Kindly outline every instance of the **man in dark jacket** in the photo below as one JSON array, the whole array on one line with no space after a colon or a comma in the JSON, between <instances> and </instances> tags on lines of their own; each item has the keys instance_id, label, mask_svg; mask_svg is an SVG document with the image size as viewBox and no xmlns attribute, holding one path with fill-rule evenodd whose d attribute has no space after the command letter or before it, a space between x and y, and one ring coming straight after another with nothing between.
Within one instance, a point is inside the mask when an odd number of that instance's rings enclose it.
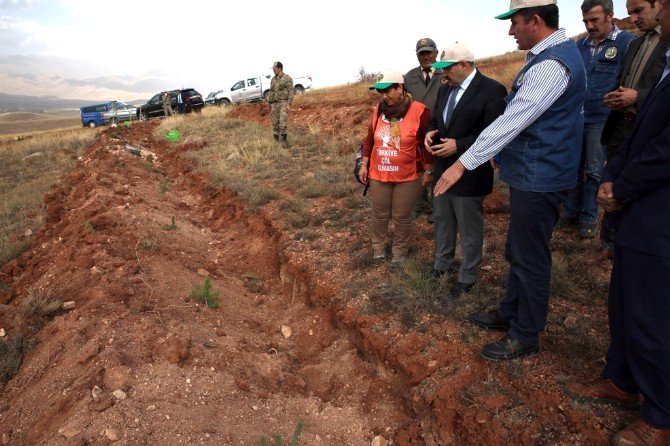
<instances>
[{"instance_id":1,"label":"man in dark jacket","mask_svg":"<svg viewBox=\"0 0 670 446\"><path fill-rule=\"evenodd\" d=\"M434 170L436 179L466 151L482 131L504 112L506 89L498 82L482 75L474 66L474 54L462 44L456 44L444 49L439 62L432 64L436 68L441 68L447 83L440 87L434 107L434 112L424 144L435 156ZM457 230L461 236L462 259L456 286L449 292L452 298L463 292L468 292L478 279L479 267L482 258L483 236L483 197L491 193L493 181L493 168L488 162L471 171L468 171L448 192L434 199L433 206L435 245L434 276L438 277L453 269Z\"/></svg>"},{"instance_id":2,"label":"man in dark jacket","mask_svg":"<svg viewBox=\"0 0 670 446\"><path fill-rule=\"evenodd\" d=\"M605 103L611 110L602 134L602 143L607 146L606 154L608 161L622 142L627 139L630 134L635 118L652 88L656 85L666 63L665 53L670 47L670 42L660 40L660 27L656 20L660 4L658 0L628 0L626 4L627 10L631 20L643 34L630 43L624 62L623 67L618 76L617 83L618 88L605 96ZM615 234L618 218L618 212L611 213L607 212L603 218L600 237L606 249L604 253L609 256L615 239Z\"/></svg>"},{"instance_id":3,"label":"man in dark jacket","mask_svg":"<svg viewBox=\"0 0 670 446\"><path fill-rule=\"evenodd\" d=\"M650 88L643 106L639 107L629 139L618 148L605 168L603 182L598 191L598 203L608 211L619 211L621 215L616 241L609 297L610 343L601 380L589 386L568 384L568 391L578 398L633 406L640 401L639 393L644 397L640 418L611 438L614 446L663 446L670 440L670 317L670 288L666 285L670 273L670 153L670 63L668 63L655 87ZM670 41L670 0L664 0L658 14L662 41ZM670 50L665 58L670 59Z\"/></svg>"}]
</instances>

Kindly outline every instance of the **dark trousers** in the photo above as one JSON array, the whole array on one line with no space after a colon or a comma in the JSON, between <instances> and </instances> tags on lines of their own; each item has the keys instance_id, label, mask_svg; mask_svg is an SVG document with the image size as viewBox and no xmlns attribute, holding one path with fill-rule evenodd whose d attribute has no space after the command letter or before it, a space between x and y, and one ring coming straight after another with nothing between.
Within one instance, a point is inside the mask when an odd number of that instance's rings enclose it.
<instances>
[{"instance_id":1,"label":"dark trousers","mask_svg":"<svg viewBox=\"0 0 670 446\"><path fill-rule=\"evenodd\" d=\"M660 257L615 245L609 296L609 310L610 344L607 354L603 377L608 378L623 390L630 392L641 392L644 397L641 417L647 423L657 428L670 429L670 289L667 283L670 272L670 257Z\"/></svg>"},{"instance_id":2,"label":"dark trousers","mask_svg":"<svg viewBox=\"0 0 670 446\"><path fill-rule=\"evenodd\" d=\"M560 207L568 191L554 192L527 192L510 187L510 220L505 250L505 255L510 265L509 278L506 294L499 306L499 315L501 319L510 321L509 335L523 343L534 344L538 342L539 334L545 329L550 292L552 259L550 243L553 229L559 217Z\"/></svg>"}]
</instances>

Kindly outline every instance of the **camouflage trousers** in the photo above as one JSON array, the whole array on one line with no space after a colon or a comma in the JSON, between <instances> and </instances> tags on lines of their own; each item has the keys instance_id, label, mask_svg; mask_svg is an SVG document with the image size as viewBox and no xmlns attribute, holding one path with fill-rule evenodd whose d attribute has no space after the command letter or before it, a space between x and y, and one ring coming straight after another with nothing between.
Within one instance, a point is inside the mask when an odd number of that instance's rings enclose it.
<instances>
[{"instance_id":1,"label":"camouflage trousers","mask_svg":"<svg viewBox=\"0 0 670 446\"><path fill-rule=\"evenodd\" d=\"M168 117L175 114L175 113L171 106L168 106L164 105L163 108L165 117Z\"/></svg>"},{"instance_id":2,"label":"camouflage trousers","mask_svg":"<svg viewBox=\"0 0 670 446\"><path fill-rule=\"evenodd\" d=\"M288 101L284 100L282 101L278 101L270 103L271 109L271 117L273 128L273 135L287 134L288 124Z\"/></svg>"}]
</instances>

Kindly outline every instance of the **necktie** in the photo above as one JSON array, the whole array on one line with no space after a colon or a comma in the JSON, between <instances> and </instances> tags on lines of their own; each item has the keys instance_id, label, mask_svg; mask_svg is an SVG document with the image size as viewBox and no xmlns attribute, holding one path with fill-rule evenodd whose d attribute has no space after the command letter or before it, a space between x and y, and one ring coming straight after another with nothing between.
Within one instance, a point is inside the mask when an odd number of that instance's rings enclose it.
<instances>
[{"instance_id":1,"label":"necktie","mask_svg":"<svg viewBox=\"0 0 670 446\"><path fill-rule=\"evenodd\" d=\"M423 70L425 73L425 85L428 86L430 82L431 77L430 79L431 69L429 68L424 68Z\"/></svg>"},{"instance_id":2,"label":"necktie","mask_svg":"<svg viewBox=\"0 0 670 446\"><path fill-rule=\"evenodd\" d=\"M455 87L451 89L448 99L447 104L443 113L443 117L445 125L448 125L448 121L455 105L456 99L457 94L460 87Z\"/></svg>"}]
</instances>

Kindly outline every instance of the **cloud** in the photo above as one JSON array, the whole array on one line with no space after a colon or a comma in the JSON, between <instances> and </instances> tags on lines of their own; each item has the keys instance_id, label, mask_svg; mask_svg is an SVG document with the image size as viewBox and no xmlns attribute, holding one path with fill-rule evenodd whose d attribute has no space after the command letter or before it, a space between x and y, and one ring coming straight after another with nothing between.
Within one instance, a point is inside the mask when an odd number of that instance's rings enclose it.
<instances>
[{"instance_id":1,"label":"cloud","mask_svg":"<svg viewBox=\"0 0 670 446\"><path fill-rule=\"evenodd\" d=\"M0 0L0 11L7 10L13 10L33 8L35 6L39 3L39 0Z\"/></svg>"}]
</instances>

